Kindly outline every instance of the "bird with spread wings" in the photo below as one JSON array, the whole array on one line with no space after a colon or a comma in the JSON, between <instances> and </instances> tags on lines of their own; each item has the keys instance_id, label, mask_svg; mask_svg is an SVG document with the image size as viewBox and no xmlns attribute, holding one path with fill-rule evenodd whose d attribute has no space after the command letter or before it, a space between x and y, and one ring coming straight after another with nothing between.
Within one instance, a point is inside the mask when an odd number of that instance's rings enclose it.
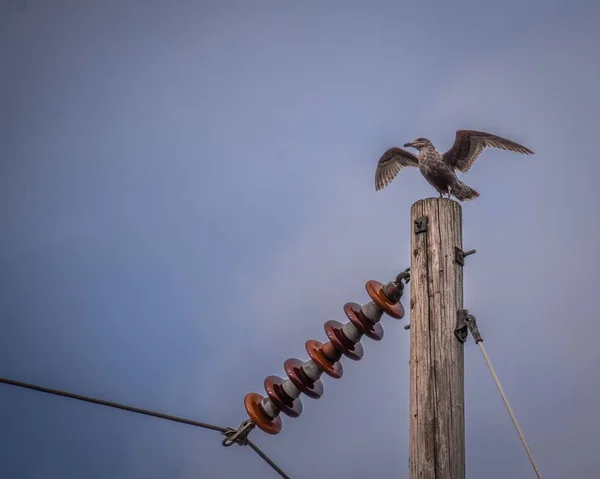
<instances>
[{"instance_id":1,"label":"bird with spread wings","mask_svg":"<svg viewBox=\"0 0 600 479\"><path fill-rule=\"evenodd\" d=\"M478 197L479 193L460 180L456 175L456 171L467 172L485 148L493 147L522 154L531 155L533 151L511 140L488 133L474 130L457 130L454 143L450 149L444 153L439 153L428 139L422 137L405 144L404 147L412 147L419 151L417 156L399 147L391 147L382 155L378 163L375 174L375 184L376 190L380 190L389 184L404 167L418 167L426 180L437 190L441 197L447 195L449 199L452 195L461 201L467 201Z\"/></svg>"}]
</instances>

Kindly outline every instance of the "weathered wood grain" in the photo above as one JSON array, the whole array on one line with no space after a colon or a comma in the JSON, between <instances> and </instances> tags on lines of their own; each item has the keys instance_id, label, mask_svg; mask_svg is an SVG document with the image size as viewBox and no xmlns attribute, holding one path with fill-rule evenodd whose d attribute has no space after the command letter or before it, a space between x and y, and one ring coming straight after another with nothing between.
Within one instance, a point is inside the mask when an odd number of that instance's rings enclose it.
<instances>
[{"instance_id":1,"label":"weathered wood grain","mask_svg":"<svg viewBox=\"0 0 600 479\"><path fill-rule=\"evenodd\" d=\"M410 328L411 340L410 363L410 424L409 455L410 479L465 479L464 417L464 375L463 346L454 336L458 310L463 308L462 267L455 262L455 247L462 248L462 210L459 203L449 199L429 198L416 202L411 209L411 279ZM427 231L420 234L414 234L414 220L425 215L428 219Z\"/></svg>"}]
</instances>

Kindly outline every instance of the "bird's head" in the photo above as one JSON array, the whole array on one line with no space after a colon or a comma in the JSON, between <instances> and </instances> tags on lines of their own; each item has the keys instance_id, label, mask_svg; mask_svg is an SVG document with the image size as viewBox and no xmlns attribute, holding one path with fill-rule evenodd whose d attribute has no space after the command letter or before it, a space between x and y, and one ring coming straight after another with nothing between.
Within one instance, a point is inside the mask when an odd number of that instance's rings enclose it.
<instances>
[{"instance_id":1,"label":"bird's head","mask_svg":"<svg viewBox=\"0 0 600 479\"><path fill-rule=\"evenodd\" d=\"M404 144L404 147L411 147L416 149L420 151L421 150L428 147L432 147L433 146L431 142L428 139L420 137L411 142L407 143Z\"/></svg>"}]
</instances>

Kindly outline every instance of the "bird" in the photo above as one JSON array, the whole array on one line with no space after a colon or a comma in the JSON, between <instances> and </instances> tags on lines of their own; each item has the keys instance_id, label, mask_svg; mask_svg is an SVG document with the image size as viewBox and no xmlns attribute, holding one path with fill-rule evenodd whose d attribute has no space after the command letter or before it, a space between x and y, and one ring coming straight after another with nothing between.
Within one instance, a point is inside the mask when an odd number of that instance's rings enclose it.
<instances>
[{"instance_id":1,"label":"bird","mask_svg":"<svg viewBox=\"0 0 600 479\"><path fill-rule=\"evenodd\" d=\"M453 196L460 201L468 201L477 198L480 194L457 177L456 171L467 172L486 147L492 147L527 155L535 154L532 150L511 140L487 132L472 130L457 130L454 143L450 149L444 153L439 153L429 139L421 137L404 144L404 148L413 148L419 151L417 155L398 147L394 146L385 151L378 162L375 174L375 185L376 191L381 190L391 182L404 167L418 167L422 175L435 189L442 199L446 194L449 199Z\"/></svg>"}]
</instances>

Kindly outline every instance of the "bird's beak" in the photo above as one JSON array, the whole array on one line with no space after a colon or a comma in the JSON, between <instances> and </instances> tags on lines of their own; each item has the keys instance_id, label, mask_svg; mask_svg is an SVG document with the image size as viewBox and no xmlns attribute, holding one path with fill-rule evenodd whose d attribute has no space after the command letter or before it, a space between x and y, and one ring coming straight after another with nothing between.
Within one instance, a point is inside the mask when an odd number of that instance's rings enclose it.
<instances>
[{"instance_id":1,"label":"bird's beak","mask_svg":"<svg viewBox=\"0 0 600 479\"><path fill-rule=\"evenodd\" d=\"M405 143L404 146L405 148L414 147L413 144L414 143L408 142L410 143Z\"/></svg>"}]
</instances>

